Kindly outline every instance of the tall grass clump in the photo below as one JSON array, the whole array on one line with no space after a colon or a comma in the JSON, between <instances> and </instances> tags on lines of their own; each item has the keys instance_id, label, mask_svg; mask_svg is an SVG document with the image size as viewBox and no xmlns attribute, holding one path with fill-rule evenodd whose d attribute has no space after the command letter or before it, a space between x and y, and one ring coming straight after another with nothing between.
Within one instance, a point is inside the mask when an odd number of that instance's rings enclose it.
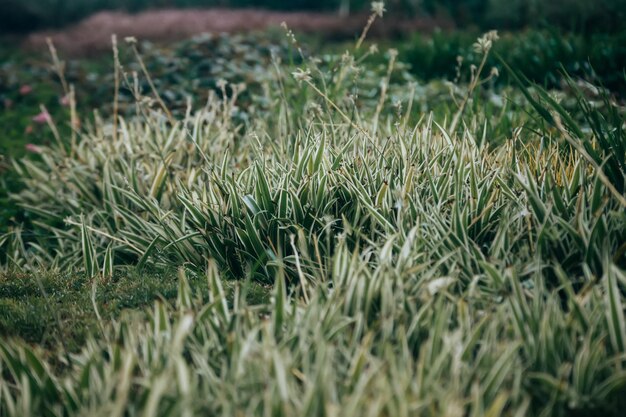
<instances>
[{"instance_id":1,"label":"tall grass clump","mask_svg":"<svg viewBox=\"0 0 626 417\"><path fill-rule=\"evenodd\" d=\"M528 86L515 69L508 69L521 86L494 108L492 79L499 74L487 64L497 33L489 32L473 46L482 63L471 69L469 85L452 85L444 114L424 111L417 93L423 86L396 78L397 52L388 50L383 68L367 68L367 57L376 50L356 48L339 57L308 57L292 32L287 32L294 51L300 56L297 67L275 60L260 91L271 111L246 108L247 118L233 118L242 86L220 81L221 94L212 94L204 107L179 116L168 114L156 90L141 91L136 80L149 74L126 74L118 61L116 66L137 100L137 116L112 120L97 118L71 142L62 140L42 149L37 159L15 161L24 189L12 198L27 214L28 222L1 237L5 269L34 270L40 267L78 270L90 277L112 275L119 268L180 267L177 305L157 302L144 320L130 315L107 325L75 355L53 354L55 363L17 340L0 346L0 412L9 416L48 415L334 415L339 416L618 415L624 406L626 335L624 316L626 213L624 201L624 111L607 96L606 106L595 109L576 91L577 111L566 111L550 91ZM252 281L267 284L272 295L270 304L248 303L245 292ZM207 275L208 298L188 285L187 274ZM223 280L235 281L233 294L224 292Z\"/></svg>"}]
</instances>

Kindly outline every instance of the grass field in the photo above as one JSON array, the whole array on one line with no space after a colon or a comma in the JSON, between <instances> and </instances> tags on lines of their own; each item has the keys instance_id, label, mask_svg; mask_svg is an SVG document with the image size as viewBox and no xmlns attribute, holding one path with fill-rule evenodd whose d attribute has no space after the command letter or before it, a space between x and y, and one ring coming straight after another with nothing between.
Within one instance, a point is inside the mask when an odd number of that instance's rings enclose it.
<instances>
[{"instance_id":1,"label":"grass field","mask_svg":"<svg viewBox=\"0 0 626 417\"><path fill-rule=\"evenodd\" d=\"M358 42L343 53L310 53L289 30L285 40L255 48L247 38L200 38L157 53L159 47L120 40L107 76L97 74L103 64L91 62L77 69L56 61L58 86L33 84L35 93L12 93L11 100L39 113L38 101L50 110L27 136L18 133L34 123L31 114L4 113L3 119L26 124L7 136L17 139L6 147L5 178L11 178L2 202L4 224L0 241L0 416L416 416L619 416L626 405L626 129L623 99L616 91L563 75L546 89L528 82L521 69L494 55L499 39L493 31L480 37L472 47L472 65L460 61L453 80L417 80L395 50ZM79 90L90 79L100 90Z\"/></svg>"}]
</instances>

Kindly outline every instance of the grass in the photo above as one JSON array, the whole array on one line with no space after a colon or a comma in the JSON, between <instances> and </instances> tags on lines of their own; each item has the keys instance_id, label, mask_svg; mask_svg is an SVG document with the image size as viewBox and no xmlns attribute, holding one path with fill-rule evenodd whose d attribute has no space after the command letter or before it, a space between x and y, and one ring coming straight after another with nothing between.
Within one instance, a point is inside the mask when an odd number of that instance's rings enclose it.
<instances>
[{"instance_id":1,"label":"grass","mask_svg":"<svg viewBox=\"0 0 626 417\"><path fill-rule=\"evenodd\" d=\"M554 28L540 30L528 30L521 32L503 33L499 42L494 45L494 51L510 65L522 72L531 80L550 89L563 89L563 70L573 76L590 80L596 85L603 85L623 98L626 93L626 84L622 71L626 53L626 32L618 32L611 34L593 34L585 35L560 31ZM431 36L417 35L403 43L400 48L400 59L411 64L411 72L425 80L437 77L445 77L451 80L457 78L456 70L458 57L462 58L462 64L464 68L479 64L481 56L473 51L472 46L477 34L468 31L460 32L436 32ZM504 71L496 81L500 84L507 85L512 79ZM489 57L489 66L499 66L497 59L493 55ZM461 76L466 76L462 71Z\"/></svg>"},{"instance_id":2,"label":"grass","mask_svg":"<svg viewBox=\"0 0 626 417\"><path fill-rule=\"evenodd\" d=\"M529 83L518 69L502 64L516 86L497 88L488 61L497 37L489 32L474 45L481 64L468 75L468 84L438 83L444 90L415 82L403 72L396 50L383 51L383 65L367 64L371 49L350 50L342 55L309 56L288 31L292 60L273 55L262 78L249 86L227 80L217 82L204 107L171 112L136 53L138 74L128 73L122 60L114 66L137 104L118 118L94 117L73 135L54 137L36 156L13 161L21 189L10 197L24 218L0 237L5 275L2 282L3 325L12 336L0 348L0 414L10 416L138 415L431 416L518 416L621 415L626 397L624 294L626 290L626 139L624 111L609 92L581 90L580 84L566 77L567 91L549 91ZM74 330L50 338L36 318L41 313L53 327L77 322ZM250 92L247 105L238 106L243 91ZM41 275L41 268L61 272ZM120 314L125 307L139 314Z\"/></svg>"},{"instance_id":3,"label":"grass","mask_svg":"<svg viewBox=\"0 0 626 417\"><path fill-rule=\"evenodd\" d=\"M177 273L173 271L152 271L119 273L107 279L87 279L84 274L78 273L73 274L45 271L30 273L3 273L0 277L0 334L4 338L19 337L28 343L37 345L52 351L63 347L74 353L81 349L90 335L101 333L101 326L118 319L124 314L132 310L140 312L156 301L174 304L178 293L178 282L170 278ZM268 290L259 285L251 287L250 301L256 303L266 302ZM208 298L208 289L205 289L203 277L195 275L189 278L189 285L199 289L199 296ZM227 285L228 295L232 300L234 286Z\"/></svg>"},{"instance_id":4,"label":"grass","mask_svg":"<svg viewBox=\"0 0 626 417\"><path fill-rule=\"evenodd\" d=\"M0 279L0 333L5 337L19 336L27 342L41 345L47 348L58 348L60 341L69 342L69 349L73 352L83 345L87 335L99 332L97 317L91 301L92 291L92 283L81 274L70 275L58 273L42 272L30 274L6 273ZM156 300L159 295L171 300L175 299L177 291L176 283L158 274L131 274L119 276L105 282L95 282L98 311L106 318L117 318L123 309L140 309ZM56 323L57 315L60 319L60 323Z\"/></svg>"}]
</instances>

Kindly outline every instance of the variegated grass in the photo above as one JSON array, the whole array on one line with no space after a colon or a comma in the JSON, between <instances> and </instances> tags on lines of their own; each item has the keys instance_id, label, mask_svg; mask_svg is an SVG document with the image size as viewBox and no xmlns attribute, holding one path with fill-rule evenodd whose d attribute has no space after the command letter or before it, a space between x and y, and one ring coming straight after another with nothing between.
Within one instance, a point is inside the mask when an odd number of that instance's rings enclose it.
<instances>
[{"instance_id":1,"label":"variegated grass","mask_svg":"<svg viewBox=\"0 0 626 417\"><path fill-rule=\"evenodd\" d=\"M387 94L411 110L415 91L390 82L395 56L380 76L384 83L373 100L359 101L357 92L371 80L359 80L358 59L342 58L347 67L333 73L312 60L291 80L292 69L276 64L276 79L264 89L275 111L268 113L250 111L250 123L238 126L231 118L236 102L222 84L222 98L214 94L205 107L176 121L144 99L137 118L103 122L84 132L68 154L62 146L46 147L39 162L24 160L15 163L26 187L15 199L32 217L32 237L18 228L0 240L7 253L7 268L26 269L41 266L82 270L89 276L111 276L116 268L180 265L177 306L156 302L145 321L130 316L103 326L103 337L94 335L79 354L60 359L64 369L53 368L37 350L14 340L0 346L0 414L11 416L48 415L191 415L480 416L563 415L597 413L617 416L625 404L624 250L626 218L621 202L625 176L623 114L609 105L609 115L591 107L578 95L580 123L543 90L522 85L515 115L487 112L481 93L480 69L475 72L461 103L441 119L428 112L412 122L385 98ZM247 285L254 279L272 286L271 304L250 305L246 300ZM187 274L206 274L210 296L204 300L187 283ZM225 295L224 281L236 283L233 296Z\"/></svg>"}]
</instances>

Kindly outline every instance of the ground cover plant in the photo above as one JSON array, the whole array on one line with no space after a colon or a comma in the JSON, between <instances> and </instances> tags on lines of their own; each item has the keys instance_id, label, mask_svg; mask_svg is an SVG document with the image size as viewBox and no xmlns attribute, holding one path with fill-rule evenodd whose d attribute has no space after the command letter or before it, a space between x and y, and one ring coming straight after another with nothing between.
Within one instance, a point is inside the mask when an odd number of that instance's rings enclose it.
<instances>
[{"instance_id":1,"label":"ground cover plant","mask_svg":"<svg viewBox=\"0 0 626 417\"><path fill-rule=\"evenodd\" d=\"M46 118L53 139L32 148L35 155L13 162L21 187L10 199L21 207L23 219L0 237L4 274L0 282L3 309L18 317L20 290L39 288L54 326L77 322L84 326L76 347L4 337L0 350L0 414L9 416L122 415L250 415L423 416L619 415L626 404L624 293L626 286L626 138L624 110L611 92L562 76L568 91L546 91L503 60L496 68L488 64L498 34L489 31L472 45L479 59L463 83L420 84L404 72L396 50L382 50L383 66L367 64L378 51L360 40L343 55L310 56L287 27L290 54L271 56L263 80L218 79L202 105L171 109L164 91L151 76L133 38L122 45L136 63L134 74L116 51L110 114L86 119L78 130L71 114L67 134L56 116ZM88 320L68 319L51 303L66 284L76 289L68 297L81 305L91 301ZM154 297L154 282L165 281L169 290L149 308L140 308ZM145 294L124 313L105 302L130 303L124 294ZM126 88L134 104L122 110L117 87ZM502 89L493 81L505 71L516 86ZM127 290L144 273L145 287ZM41 276L41 268L63 271L61 275ZM21 323L36 323L25 309ZM372 19L382 14L382 4L375 5ZM70 109L77 103L68 83Z\"/></svg>"}]
</instances>

